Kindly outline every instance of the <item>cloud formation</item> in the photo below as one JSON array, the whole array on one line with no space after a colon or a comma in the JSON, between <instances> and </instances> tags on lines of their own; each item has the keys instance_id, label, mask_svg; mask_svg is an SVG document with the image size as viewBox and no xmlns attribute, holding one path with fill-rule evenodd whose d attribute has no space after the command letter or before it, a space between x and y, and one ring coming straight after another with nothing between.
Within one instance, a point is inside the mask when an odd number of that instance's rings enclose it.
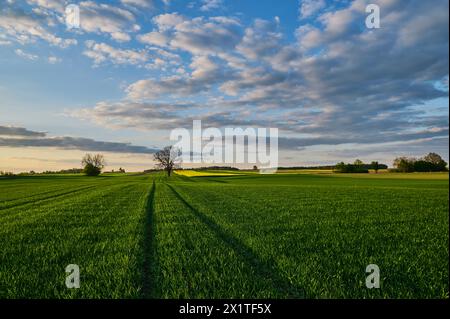
<instances>
[{"instance_id":1,"label":"cloud formation","mask_svg":"<svg viewBox=\"0 0 450 319\"><path fill-rule=\"evenodd\" d=\"M80 25L81 29L87 32L102 33L106 33L113 39L119 42L125 42L131 40L130 31L133 32L137 31L141 28L135 22L135 16L130 11L108 4L99 4L92 1L84 1L80 3Z\"/></svg>"},{"instance_id":2,"label":"cloud formation","mask_svg":"<svg viewBox=\"0 0 450 319\"><path fill-rule=\"evenodd\" d=\"M93 151L104 152L125 153L148 154L158 151L148 147L132 145L131 143L108 142L102 141L97 141L93 139L87 138L63 136L55 137L49 137L46 133L33 131L20 127L0 126L0 147L54 147L67 150L74 150Z\"/></svg>"},{"instance_id":3,"label":"cloud formation","mask_svg":"<svg viewBox=\"0 0 450 319\"><path fill-rule=\"evenodd\" d=\"M316 13L320 10L325 7L326 3L325 4L325 0L300 0L300 6L299 8L300 18L304 19L310 17Z\"/></svg>"},{"instance_id":4,"label":"cloud formation","mask_svg":"<svg viewBox=\"0 0 450 319\"><path fill-rule=\"evenodd\" d=\"M118 49L104 43L97 43L89 39L86 43L86 50L82 53L93 60L95 64L98 65L106 61L110 62L114 64L127 64L136 65L145 63L149 58L149 57L146 51L142 50L139 51L126 49Z\"/></svg>"},{"instance_id":5,"label":"cloud formation","mask_svg":"<svg viewBox=\"0 0 450 319\"><path fill-rule=\"evenodd\" d=\"M206 126L237 126L278 127L282 135L281 146L298 150L326 146L330 149L339 145L382 145L424 145L428 141L441 144L448 136L448 110L437 107L435 101L448 101L448 0L351 0L342 2L319 0L296 1L292 8L299 13L296 27L288 29L284 17L249 18L239 12L227 15L228 10L215 11L223 6L222 0L199 0L185 10L167 11L176 5L165 6L163 12L156 12L162 1L138 0L123 0L113 3L80 2L82 14L81 33L87 39L80 48L84 56L92 60L93 66L102 68L119 65L141 72L126 74L122 83L122 99L100 101L70 112L71 116L91 120L100 125L110 127L135 128L141 130L167 130L178 127L190 127L193 119L202 119ZM53 35L44 22L61 18L61 1L29 0L35 10L33 16L3 11L0 25L0 45L25 44L43 40L53 46L68 47L72 40ZM370 3L379 4L383 26L379 29L368 29L365 25L366 16L365 7ZM19 56L32 58L28 50L14 48Z\"/></svg>"},{"instance_id":6,"label":"cloud formation","mask_svg":"<svg viewBox=\"0 0 450 319\"><path fill-rule=\"evenodd\" d=\"M14 52L19 56L25 59L30 60L37 60L38 58L38 56L30 53L25 52L21 49L16 49Z\"/></svg>"},{"instance_id":7,"label":"cloud formation","mask_svg":"<svg viewBox=\"0 0 450 319\"><path fill-rule=\"evenodd\" d=\"M162 46L169 50L178 50L191 54L188 74L138 80L126 88L128 101L102 104L84 112L90 112L107 124L110 119L125 126L146 124L149 130L161 125L150 125L166 118L141 114L149 105L158 106L157 114L169 114L173 120L166 126L196 117L220 126L245 122L256 126L269 125L278 127L288 134L301 134L314 139L302 138L310 145L329 139L331 144L347 143L351 140L362 143L411 139L416 133L426 131L435 136L446 135L447 117L433 116L413 107L435 99L448 97L448 90L437 88L435 83L448 79L448 16L443 8L448 7L448 2L436 0L436 6L420 1L378 1L384 13L383 29L373 30L353 26L364 25L366 0L355 0L347 7L317 16L317 25L304 25L298 28L296 42L288 43L275 21L258 19L242 30L242 22L236 18L224 17L188 19L176 13L156 16L153 20L157 27L148 43L155 44L155 33L165 37ZM203 95L205 100L196 102L196 112L187 117L182 111L173 112L173 99L197 99ZM114 112L115 108L128 110L121 118ZM425 13L419 16L413 13L418 11Z\"/></svg>"},{"instance_id":8,"label":"cloud formation","mask_svg":"<svg viewBox=\"0 0 450 319\"><path fill-rule=\"evenodd\" d=\"M121 0L121 3L128 5L134 6L142 8L152 8L154 5L154 0Z\"/></svg>"},{"instance_id":9,"label":"cloud formation","mask_svg":"<svg viewBox=\"0 0 450 319\"><path fill-rule=\"evenodd\" d=\"M66 39L57 36L42 25L49 22L46 16L38 12L33 15L26 14L6 7L0 10L0 29L3 39L2 41L15 42L23 45L25 44L34 43L38 40L42 40L53 46L64 48L77 44L76 39Z\"/></svg>"},{"instance_id":10,"label":"cloud formation","mask_svg":"<svg viewBox=\"0 0 450 319\"><path fill-rule=\"evenodd\" d=\"M45 137L47 133L43 132L40 132L29 130L25 128L20 127L8 126L0 126L0 136L11 136L32 137Z\"/></svg>"},{"instance_id":11,"label":"cloud formation","mask_svg":"<svg viewBox=\"0 0 450 319\"><path fill-rule=\"evenodd\" d=\"M204 11L204 12L218 9L222 7L223 5L223 4L222 0L202 0L202 4L200 8L200 11Z\"/></svg>"}]
</instances>

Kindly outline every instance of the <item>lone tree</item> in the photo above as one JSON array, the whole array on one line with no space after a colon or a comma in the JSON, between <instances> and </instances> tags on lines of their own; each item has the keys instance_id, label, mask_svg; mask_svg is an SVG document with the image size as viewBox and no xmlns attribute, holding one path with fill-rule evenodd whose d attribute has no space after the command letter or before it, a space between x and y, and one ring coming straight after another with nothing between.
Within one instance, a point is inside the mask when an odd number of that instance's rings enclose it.
<instances>
[{"instance_id":1,"label":"lone tree","mask_svg":"<svg viewBox=\"0 0 450 319\"><path fill-rule=\"evenodd\" d=\"M97 154L93 155L91 154L87 154L83 157L82 161L83 171L86 175L91 176L97 176L99 175L106 164L104 156L101 154Z\"/></svg>"},{"instance_id":2,"label":"lone tree","mask_svg":"<svg viewBox=\"0 0 450 319\"><path fill-rule=\"evenodd\" d=\"M156 165L161 169L165 170L167 173L170 178L172 172L177 165L176 165L175 161L178 157L178 153L173 146L167 146L162 149L154 154L154 159L157 163Z\"/></svg>"}]
</instances>

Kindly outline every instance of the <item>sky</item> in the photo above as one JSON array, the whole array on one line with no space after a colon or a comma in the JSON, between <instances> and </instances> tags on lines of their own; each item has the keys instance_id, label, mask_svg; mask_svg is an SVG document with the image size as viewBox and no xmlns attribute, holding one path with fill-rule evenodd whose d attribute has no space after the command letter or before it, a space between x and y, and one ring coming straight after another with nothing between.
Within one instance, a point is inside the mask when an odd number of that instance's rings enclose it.
<instances>
[{"instance_id":1,"label":"sky","mask_svg":"<svg viewBox=\"0 0 450 319\"><path fill-rule=\"evenodd\" d=\"M356 0L352 1L314 0L120 0L116 1L0 0L0 171L54 170L80 166L80 160L86 152L105 154L108 169L123 168L134 171L153 168L152 154L169 143L170 131L176 128L192 128L192 120L201 120L204 128L246 127L279 128L279 164L283 166L303 166L333 164L341 161L352 162L357 158L366 162L377 161L390 165L396 156L421 156L434 151L448 161L449 0ZM373 3L380 7L380 28L366 28L366 6ZM67 26L65 10L69 4L77 4L80 10L80 23L78 29Z\"/></svg>"}]
</instances>

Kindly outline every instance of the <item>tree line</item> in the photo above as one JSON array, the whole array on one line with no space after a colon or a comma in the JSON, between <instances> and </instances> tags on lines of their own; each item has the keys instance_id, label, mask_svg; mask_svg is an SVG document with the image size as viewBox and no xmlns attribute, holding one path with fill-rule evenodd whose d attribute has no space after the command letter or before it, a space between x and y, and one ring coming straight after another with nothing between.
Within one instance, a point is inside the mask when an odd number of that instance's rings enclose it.
<instances>
[{"instance_id":1,"label":"tree line","mask_svg":"<svg viewBox=\"0 0 450 319\"><path fill-rule=\"evenodd\" d=\"M369 164L367 164L362 161L358 159L356 160L355 160L353 164L341 162L335 165L333 169L334 172L341 173L369 173L369 169L373 169L377 174L380 169L386 169L389 167L388 166L384 164L380 164L378 161L374 161Z\"/></svg>"},{"instance_id":2,"label":"tree line","mask_svg":"<svg viewBox=\"0 0 450 319\"><path fill-rule=\"evenodd\" d=\"M399 157L394 160L393 164L397 172L437 172L448 171L447 164L442 158L441 156L435 153L430 153L425 156L420 158L408 157Z\"/></svg>"},{"instance_id":3,"label":"tree line","mask_svg":"<svg viewBox=\"0 0 450 319\"><path fill-rule=\"evenodd\" d=\"M448 171L447 164L439 154L435 153L430 153L420 158L402 156L396 158L393 162L394 169L390 169L391 172L439 172ZM86 154L81 161L82 169L69 169L56 172L47 171L42 174L63 173L83 173L89 176L98 176L102 171L106 164L105 157L101 154ZM376 174L381 169L387 169L388 165L381 164L377 161L373 161L369 164L357 159L353 164L341 162L333 166L317 166L322 169L329 168L338 173L368 173L370 169L374 170ZM177 165L174 160L173 148L168 146L154 154L154 159L156 162L156 167L160 170L165 170L169 177ZM13 173L0 171L0 176L16 176ZM118 172L125 173L124 169L120 168ZM33 170L26 174L36 174ZM226 169L233 169L237 170L239 169L230 167ZM223 169L223 167L217 167L214 169ZM199 168L202 169L209 169L207 168Z\"/></svg>"},{"instance_id":4,"label":"tree line","mask_svg":"<svg viewBox=\"0 0 450 319\"><path fill-rule=\"evenodd\" d=\"M393 161L394 170L390 171L405 172L434 172L447 171L447 163L443 160L441 156L435 153L430 153L421 158L407 157L398 157ZM334 166L330 166L334 172L341 173L368 173L370 169L374 170L376 174L381 169L385 169L389 168L386 164L382 164L377 161L372 161L369 165L358 159L351 164L342 162L338 163ZM154 154L154 158L157 168L166 171L169 177L177 165L174 160L176 156L172 147L168 146L159 151ZM93 176L99 175L106 164L105 157L101 154L86 154L82 160L83 171L86 175ZM119 172L125 172L121 168Z\"/></svg>"},{"instance_id":5,"label":"tree line","mask_svg":"<svg viewBox=\"0 0 450 319\"><path fill-rule=\"evenodd\" d=\"M405 173L412 172L443 172L448 171L447 164L438 153L430 153L425 156L420 158L410 157L398 157L394 159L393 164L394 169L390 169L391 172L401 172ZM367 165L358 159L352 164L341 162L334 166L333 171L339 173L368 173L369 169L373 169L376 173L381 169L388 169L387 165L374 161Z\"/></svg>"}]
</instances>

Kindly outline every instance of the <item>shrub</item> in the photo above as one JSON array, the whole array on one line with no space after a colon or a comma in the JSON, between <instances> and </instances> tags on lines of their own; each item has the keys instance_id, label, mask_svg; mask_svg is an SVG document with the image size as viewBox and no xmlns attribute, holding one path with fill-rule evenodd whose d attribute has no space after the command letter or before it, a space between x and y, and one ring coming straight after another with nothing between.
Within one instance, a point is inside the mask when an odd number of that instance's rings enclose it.
<instances>
[{"instance_id":1,"label":"shrub","mask_svg":"<svg viewBox=\"0 0 450 319\"><path fill-rule=\"evenodd\" d=\"M86 175L91 176L98 176L101 172L105 165L105 160L103 155L99 154L94 155L88 154L87 154L82 158L83 171Z\"/></svg>"},{"instance_id":2,"label":"shrub","mask_svg":"<svg viewBox=\"0 0 450 319\"><path fill-rule=\"evenodd\" d=\"M95 166L92 164L86 164L83 170L83 174L84 173L88 176L97 176L101 173L101 169L100 168Z\"/></svg>"}]
</instances>

